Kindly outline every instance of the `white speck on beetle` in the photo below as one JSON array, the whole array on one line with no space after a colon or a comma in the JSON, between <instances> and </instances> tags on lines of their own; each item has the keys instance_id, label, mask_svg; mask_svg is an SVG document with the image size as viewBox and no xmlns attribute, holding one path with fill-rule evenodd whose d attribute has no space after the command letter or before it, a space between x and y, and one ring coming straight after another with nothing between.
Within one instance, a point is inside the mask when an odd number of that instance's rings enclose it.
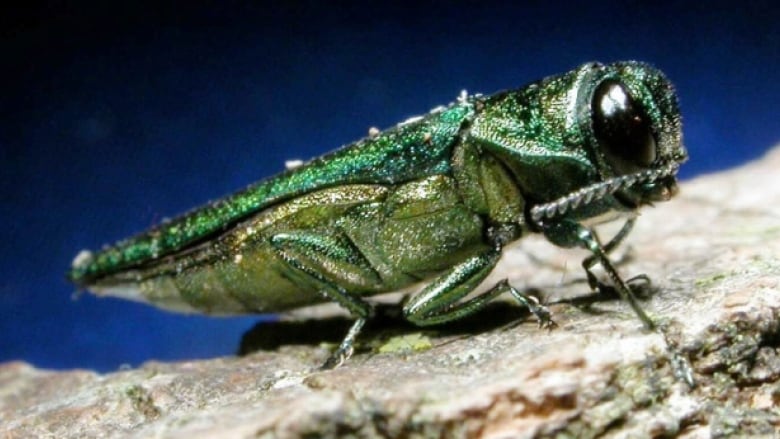
<instances>
[{"instance_id":1,"label":"white speck on beetle","mask_svg":"<svg viewBox=\"0 0 780 439\"><path fill-rule=\"evenodd\" d=\"M412 124L421 120L424 119L424 116L413 116L398 124L399 127L405 126L411 124Z\"/></svg>"},{"instance_id":2,"label":"white speck on beetle","mask_svg":"<svg viewBox=\"0 0 780 439\"><path fill-rule=\"evenodd\" d=\"M297 168L303 165L303 160L297 159L292 159L290 160L286 160L285 163L285 169L290 170Z\"/></svg>"},{"instance_id":3,"label":"white speck on beetle","mask_svg":"<svg viewBox=\"0 0 780 439\"><path fill-rule=\"evenodd\" d=\"M88 265L92 261L93 257L93 253L88 250L80 250L74 258L72 262L72 267L77 268L82 267Z\"/></svg>"},{"instance_id":4,"label":"white speck on beetle","mask_svg":"<svg viewBox=\"0 0 780 439\"><path fill-rule=\"evenodd\" d=\"M460 93L457 99L458 103L462 103L460 104L466 103L468 99L468 95L467 90L463 89Z\"/></svg>"}]
</instances>

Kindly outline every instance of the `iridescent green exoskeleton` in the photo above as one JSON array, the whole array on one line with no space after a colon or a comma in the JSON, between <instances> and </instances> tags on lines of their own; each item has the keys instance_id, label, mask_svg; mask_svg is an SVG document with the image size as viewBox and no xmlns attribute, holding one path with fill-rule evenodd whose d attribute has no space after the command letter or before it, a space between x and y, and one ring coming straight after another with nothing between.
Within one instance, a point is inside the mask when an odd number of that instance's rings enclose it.
<instances>
[{"instance_id":1,"label":"iridescent green exoskeleton","mask_svg":"<svg viewBox=\"0 0 780 439\"><path fill-rule=\"evenodd\" d=\"M648 327L654 326L606 256L628 233L639 207L670 198L676 191L676 171L687 155L681 141L681 123L676 95L663 73L643 63L621 62L605 65L591 62L567 73L543 79L518 89L487 96L463 94L456 102L349 145L95 253L83 252L75 259L69 279L98 294L145 301L172 310L212 314L273 313L330 300L346 308L357 320L326 366L336 365L351 354L353 341L373 309L365 297L392 291L423 281L427 285L403 306L404 317L418 325L439 324L468 315L503 293L509 293L536 315L542 325L552 322L545 308L504 281L472 297L466 298L493 270L505 245L530 233L542 233L558 247L583 247L593 254L583 262L591 288L602 287L590 270L596 262L605 269L615 289L625 298ZM587 223L620 218L627 220L624 227L609 243L602 245Z\"/></svg>"}]
</instances>

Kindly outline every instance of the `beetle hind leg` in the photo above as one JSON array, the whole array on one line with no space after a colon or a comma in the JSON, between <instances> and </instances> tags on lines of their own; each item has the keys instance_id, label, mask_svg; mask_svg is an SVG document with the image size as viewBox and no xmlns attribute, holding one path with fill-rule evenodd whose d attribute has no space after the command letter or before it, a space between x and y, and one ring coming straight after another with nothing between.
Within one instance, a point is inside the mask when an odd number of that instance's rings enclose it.
<instances>
[{"instance_id":1,"label":"beetle hind leg","mask_svg":"<svg viewBox=\"0 0 780 439\"><path fill-rule=\"evenodd\" d=\"M275 234L271 239L271 243L289 269L286 275L298 283L311 286L349 311L356 319L339 346L323 365L321 369L330 369L338 366L351 356L354 350L354 342L366 322L374 313L372 305L361 298L359 294L347 290L343 285L350 285L355 288L368 290L380 283L379 277L356 249L351 246L345 240L309 232L292 232Z\"/></svg>"}]
</instances>

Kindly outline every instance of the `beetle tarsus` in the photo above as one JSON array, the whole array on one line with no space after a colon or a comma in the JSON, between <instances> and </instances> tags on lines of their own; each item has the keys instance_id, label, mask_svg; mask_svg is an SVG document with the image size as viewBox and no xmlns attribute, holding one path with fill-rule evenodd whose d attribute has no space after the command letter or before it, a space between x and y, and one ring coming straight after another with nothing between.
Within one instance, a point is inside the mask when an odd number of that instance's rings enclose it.
<instances>
[{"instance_id":1,"label":"beetle tarsus","mask_svg":"<svg viewBox=\"0 0 780 439\"><path fill-rule=\"evenodd\" d=\"M513 297L524 306L536 317L539 327L550 330L558 326L552 319L550 311L547 307L541 304L537 298L531 295L521 292L509 284L507 279L504 279L497 284L495 288L507 289Z\"/></svg>"},{"instance_id":2,"label":"beetle tarsus","mask_svg":"<svg viewBox=\"0 0 780 439\"><path fill-rule=\"evenodd\" d=\"M355 321L338 347L329 357L326 361L320 368L320 370L330 370L338 367L345 361L350 358L354 351L354 343L357 336L359 334L366 322L366 318L360 318Z\"/></svg>"}]
</instances>

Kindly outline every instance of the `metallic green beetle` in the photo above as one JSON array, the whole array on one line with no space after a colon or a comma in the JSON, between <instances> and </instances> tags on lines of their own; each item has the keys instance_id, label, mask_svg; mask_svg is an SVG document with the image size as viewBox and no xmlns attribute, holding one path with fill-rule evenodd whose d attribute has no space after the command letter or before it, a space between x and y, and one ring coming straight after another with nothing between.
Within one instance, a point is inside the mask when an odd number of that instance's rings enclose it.
<instances>
[{"instance_id":1,"label":"metallic green beetle","mask_svg":"<svg viewBox=\"0 0 780 439\"><path fill-rule=\"evenodd\" d=\"M638 207L669 198L676 192L676 171L687 155L682 143L678 100L670 83L660 71L636 61L608 64L588 63L572 71L490 96L462 94L457 102L368 137L118 243L94 253L84 251L77 256L68 277L78 285L99 294L146 301L166 309L212 314L273 313L330 300L347 309L357 319L325 367L335 366L352 354L354 340L373 309L364 297L396 290L424 280L428 284L403 306L404 317L418 325L439 324L468 315L506 291L532 311L543 325L552 323L545 308L504 281L470 299L465 297L485 279L499 260L503 246L530 233L542 233L557 246L586 248L593 254L583 262L592 289L603 287L589 269L598 262L610 277L614 288L628 301L648 328L654 325L637 304L631 290L614 269L606 254L629 233ZM603 246L587 223L622 217L627 220L622 230Z\"/></svg>"}]
</instances>

